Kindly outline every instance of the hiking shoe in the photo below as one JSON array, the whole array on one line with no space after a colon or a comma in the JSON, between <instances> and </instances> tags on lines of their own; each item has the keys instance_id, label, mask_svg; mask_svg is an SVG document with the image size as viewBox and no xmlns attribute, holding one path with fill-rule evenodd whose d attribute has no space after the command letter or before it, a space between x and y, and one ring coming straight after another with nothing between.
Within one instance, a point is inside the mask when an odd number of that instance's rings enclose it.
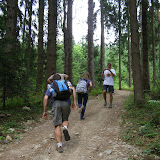
<instances>
[{"instance_id":1,"label":"hiking shoe","mask_svg":"<svg viewBox=\"0 0 160 160\"><path fill-rule=\"evenodd\" d=\"M57 147L56 149L59 153L63 153L63 149L61 145L60 147Z\"/></svg>"},{"instance_id":2,"label":"hiking shoe","mask_svg":"<svg viewBox=\"0 0 160 160\"><path fill-rule=\"evenodd\" d=\"M84 116L83 118L80 118L80 120L85 120Z\"/></svg>"},{"instance_id":3,"label":"hiking shoe","mask_svg":"<svg viewBox=\"0 0 160 160\"><path fill-rule=\"evenodd\" d=\"M81 113L84 107L85 106L82 106L80 107L78 112Z\"/></svg>"},{"instance_id":4,"label":"hiking shoe","mask_svg":"<svg viewBox=\"0 0 160 160\"><path fill-rule=\"evenodd\" d=\"M107 100L104 104L105 107L107 104Z\"/></svg>"},{"instance_id":5,"label":"hiking shoe","mask_svg":"<svg viewBox=\"0 0 160 160\"><path fill-rule=\"evenodd\" d=\"M65 140L65 141L69 141L70 140L70 136L67 129L64 129L63 132Z\"/></svg>"},{"instance_id":6,"label":"hiking shoe","mask_svg":"<svg viewBox=\"0 0 160 160\"><path fill-rule=\"evenodd\" d=\"M112 108L112 104L110 104L108 108Z\"/></svg>"}]
</instances>

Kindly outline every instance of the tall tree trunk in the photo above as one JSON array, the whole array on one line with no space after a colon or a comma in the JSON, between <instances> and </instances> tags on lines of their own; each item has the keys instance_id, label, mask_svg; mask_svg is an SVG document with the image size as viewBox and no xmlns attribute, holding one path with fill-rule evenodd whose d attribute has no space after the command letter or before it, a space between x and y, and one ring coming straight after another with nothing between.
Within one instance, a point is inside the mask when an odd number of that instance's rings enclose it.
<instances>
[{"instance_id":1,"label":"tall tree trunk","mask_svg":"<svg viewBox=\"0 0 160 160\"><path fill-rule=\"evenodd\" d=\"M31 63L30 65L31 57L31 41L32 43L31 31L32 17L32 8L33 0L31 0L29 4L28 12L29 14L29 27L28 25L29 29L28 38L27 47L27 51L26 55L27 59L27 71L26 76L27 74L27 80L26 80L28 87L29 85L29 81L30 73L30 69L31 65L30 67Z\"/></svg>"},{"instance_id":2,"label":"tall tree trunk","mask_svg":"<svg viewBox=\"0 0 160 160\"><path fill-rule=\"evenodd\" d=\"M15 69L16 62L14 61L15 57L16 50L17 32L16 34L17 20L17 0L6 0L7 4L7 10L6 27L6 39L5 50L6 56L7 58L5 62L3 62L4 70L2 74L3 80L3 109L5 109L5 103L7 94L7 90L8 91L10 95L11 93L14 89L14 84L16 72L16 67Z\"/></svg>"},{"instance_id":3,"label":"tall tree trunk","mask_svg":"<svg viewBox=\"0 0 160 160\"><path fill-rule=\"evenodd\" d=\"M159 47L159 52L158 50L159 54L159 79L160 77L160 41L158 45ZM159 12L159 8L158 6L157 12L158 26L160 26ZM158 38L160 38L160 31L158 29Z\"/></svg>"},{"instance_id":4,"label":"tall tree trunk","mask_svg":"<svg viewBox=\"0 0 160 160\"><path fill-rule=\"evenodd\" d=\"M66 10L66 0L63 0L63 14L64 12L63 26L64 40L64 50L65 58L64 69L64 73L67 73L68 75L68 48L67 50L68 44L67 45L68 40L67 42L68 37L67 39L67 32L68 34L66 24L67 23L66 20L67 15Z\"/></svg>"},{"instance_id":5,"label":"tall tree trunk","mask_svg":"<svg viewBox=\"0 0 160 160\"><path fill-rule=\"evenodd\" d=\"M129 87L131 87L131 53L130 42L131 44L130 39L130 23L129 10L129 3L128 2L130 1L127 1L126 5L127 7L127 15L128 23L127 27L128 37L128 66L129 80Z\"/></svg>"},{"instance_id":6,"label":"tall tree trunk","mask_svg":"<svg viewBox=\"0 0 160 160\"><path fill-rule=\"evenodd\" d=\"M153 0L151 0L152 6L151 5L152 19L151 23L152 25L152 47L153 61L153 83L155 87L156 84L156 59L155 44L155 40L154 36L155 36L154 21L154 4Z\"/></svg>"},{"instance_id":7,"label":"tall tree trunk","mask_svg":"<svg viewBox=\"0 0 160 160\"><path fill-rule=\"evenodd\" d=\"M7 44L6 49L6 53L9 54L13 54L16 49L16 43L17 35L16 31L17 23L17 0L7 0L7 11L6 26L7 27L6 30L6 38L8 43Z\"/></svg>"},{"instance_id":8,"label":"tall tree trunk","mask_svg":"<svg viewBox=\"0 0 160 160\"><path fill-rule=\"evenodd\" d=\"M22 39L22 49L24 49L25 37L25 32L26 20L26 16L27 8L27 4L26 0L25 1L25 12L23 22L23 29L22 34L23 32Z\"/></svg>"},{"instance_id":9,"label":"tall tree trunk","mask_svg":"<svg viewBox=\"0 0 160 160\"><path fill-rule=\"evenodd\" d=\"M43 76L43 37L44 33L43 30L44 14L44 0L39 0L39 28L38 43L38 67L37 78L36 89L37 91L41 91L42 90Z\"/></svg>"},{"instance_id":10,"label":"tall tree trunk","mask_svg":"<svg viewBox=\"0 0 160 160\"><path fill-rule=\"evenodd\" d=\"M147 15L148 4L148 0L142 0L142 43L143 47L142 66L143 71L142 69L143 84L143 88L146 92L150 90L150 86L149 73L149 64L148 49L148 30Z\"/></svg>"},{"instance_id":11,"label":"tall tree trunk","mask_svg":"<svg viewBox=\"0 0 160 160\"><path fill-rule=\"evenodd\" d=\"M88 72L90 73L91 79L93 83L93 87L95 85L94 82L94 57L93 42L93 0L88 0Z\"/></svg>"},{"instance_id":12,"label":"tall tree trunk","mask_svg":"<svg viewBox=\"0 0 160 160\"><path fill-rule=\"evenodd\" d=\"M56 34L57 30L56 32L57 26L57 0L48 0L49 5L48 20L48 34L47 51L47 56L46 73L46 79L54 72L56 72ZM46 82L46 87L47 85L47 80Z\"/></svg>"},{"instance_id":13,"label":"tall tree trunk","mask_svg":"<svg viewBox=\"0 0 160 160\"><path fill-rule=\"evenodd\" d=\"M129 87L131 87L131 56L130 43L130 28L129 30L130 26L129 23L130 25L129 16L128 18L128 65L129 79Z\"/></svg>"},{"instance_id":14,"label":"tall tree trunk","mask_svg":"<svg viewBox=\"0 0 160 160\"><path fill-rule=\"evenodd\" d=\"M68 6L67 21L67 28L68 36L67 34L68 42L68 54L67 52L68 56L68 73L67 71L69 78L69 79L72 83L72 0L68 0Z\"/></svg>"},{"instance_id":15,"label":"tall tree trunk","mask_svg":"<svg viewBox=\"0 0 160 160\"><path fill-rule=\"evenodd\" d=\"M121 0L119 0L119 11L118 15L119 19L119 25L118 23L119 27L119 90L121 90Z\"/></svg>"},{"instance_id":16,"label":"tall tree trunk","mask_svg":"<svg viewBox=\"0 0 160 160\"><path fill-rule=\"evenodd\" d=\"M104 70L105 66L105 62L104 64L105 60L105 50L104 35L104 10L103 6L104 8L104 4L103 0L100 1L101 5L101 57L100 62L101 66L101 70Z\"/></svg>"},{"instance_id":17,"label":"tall tree trunk","mask_svg":"<svg viewBox=\"0 0 160 160\"><path fill-rule=\"evenodd\" d=\"M140 5L140 16L141 20L139 21L141 21L140 26L141 24L141 50L140 54L141 62L140 60L141 64L142 74L143 76L143 36L142 29L143 31L142 22L142 2Z\"/></svg>"},{"instance_id":18,"label":"tall tree trunk","mask_svg":"<svg viewBox=\"0 0 160 160\"><path fill-rule=\"evenodd\" d=\"M134 0L129 0L129 4L130 18L131 36L131 43L132 61L133 78L134 92L134 102L137 103L143 104L144 102L143 84L142 81L142 75L140 61L139 43L138 28L137 13L136 2L138 1Z\"/></svg>"}]
</instances>

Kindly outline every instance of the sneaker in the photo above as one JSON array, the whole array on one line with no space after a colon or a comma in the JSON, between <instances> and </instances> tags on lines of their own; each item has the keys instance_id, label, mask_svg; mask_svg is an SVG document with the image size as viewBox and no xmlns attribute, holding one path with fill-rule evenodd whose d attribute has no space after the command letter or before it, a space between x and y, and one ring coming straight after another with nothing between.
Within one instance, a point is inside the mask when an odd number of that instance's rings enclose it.
<instances>
[{"instance_id":1,"label":"sneaker","mask_svg":"<svg viewBox=\"0 0 160 160\"><path fill-rule=\"evenodd\" d=\"M110 104L108 108L112 108L112 104Z\"/></svg>"},{"instance_id":2,"label":"sneaker","mask_svg":"<svg viewBox=\"0 0 160 160\"><path fill-rule=\"evenodd\" d=\"M64 129L63 132L65 140L65 141L69 141L70 140L70 136L67 129Z\"/></svg>"},{"instance_id":3,"label":"sneaker","mask_svg":"<svg viewBox=\"0 0 160 160\"><path fill-rule=\"evenodd\" d=\"M63 153L63 149L61 145L60 147L57 147L56 149L59 153Z\"/></svg>"},{"instance_id":4,"label":"sneaker","mask_svg":"<svg viewBox=\"0 0 160 160\"><path fill-rule=\"evenodd\" d=\"M83 118L80 118L80 120L85 120L84 116Z\"/></svg>"},{"instance_id":5,"label":"sneaker","mask_svg":"<svg viewBox=\"0 0 160 160\"><path fill-rule=\"evenodd\" d=\"M84 107L85 106L82 106L80 107L78 112L81 113Z\"/></svg>"},{"instance_id":6,"label":"sneaker","mask_svg":"<svg viewBox=\"0 0 160 160\"><path fill-rule=\"evenodd\" d=\"M107 100L104 104L105 107L107 104Z\"/></svg>"}]
</instances>

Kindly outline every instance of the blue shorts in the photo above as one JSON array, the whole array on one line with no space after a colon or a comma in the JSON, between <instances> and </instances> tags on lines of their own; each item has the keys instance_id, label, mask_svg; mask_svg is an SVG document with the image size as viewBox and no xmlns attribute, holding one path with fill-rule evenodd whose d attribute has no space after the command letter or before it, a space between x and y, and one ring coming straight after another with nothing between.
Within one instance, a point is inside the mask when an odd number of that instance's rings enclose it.
<instances>
[{"instance_id":1,"label":"blue shorts","mask_svg":"<svg viewBox=\"0 0 160 160\"><path fill-rule=\"evenodd\" d=\"M106 90L106 93L108 88L110 94L111 91L113 94L114 90L114 87L110 85L103 85L103 90Z\"/></svg>"}]
</instances>

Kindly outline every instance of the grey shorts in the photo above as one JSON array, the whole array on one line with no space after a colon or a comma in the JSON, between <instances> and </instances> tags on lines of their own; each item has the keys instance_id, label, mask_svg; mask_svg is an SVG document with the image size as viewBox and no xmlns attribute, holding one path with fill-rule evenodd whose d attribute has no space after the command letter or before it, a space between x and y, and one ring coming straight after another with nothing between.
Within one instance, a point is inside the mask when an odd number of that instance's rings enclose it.
<instances>
[{"instance_id":1,"label":"grey shorts","mask_svg":"<svg viewBox=\"0 0 160 160\"><path fill-rule=\"evenodd\" d=\"M106 93L108 88L110 94L111 91L113 94L114 90L113 86L107 85L103 85L103 90L106 90Z\"/></svg>"},{"instance_id":2,"label":"grey shorts","mask_svg":"<svg viewBox=\"0 0 160 160\"><path fill-rule=\"evenodd\" d=\"M68 102L64 101L56 100L52 105L52 106L53 122L54 126L60 125L64 122L62 121L68 121L68 118L70 114L71 110L70 104Z\"/></svg>"}]
</instances>

